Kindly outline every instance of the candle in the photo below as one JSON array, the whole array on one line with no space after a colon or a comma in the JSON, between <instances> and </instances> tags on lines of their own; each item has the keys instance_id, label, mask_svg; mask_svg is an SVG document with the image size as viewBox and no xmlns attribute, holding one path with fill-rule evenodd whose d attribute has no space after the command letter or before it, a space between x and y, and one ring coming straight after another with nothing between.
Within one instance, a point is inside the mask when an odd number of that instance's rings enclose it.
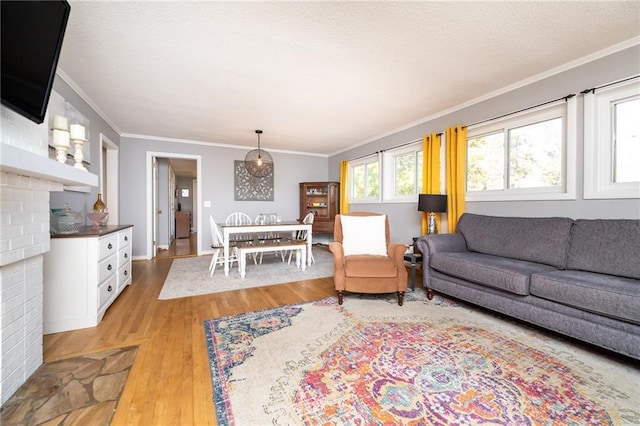
<instances>
[{"instance_id":1,"label":"candle","mask_svg":"<svg viewBox=\"0 0 640 426\"><path fill-rule=\"evenodd\" d=\"M64 130L53 129L53 145L56 146L64 146L69 147L70 145L70 135L68 131Z\"/></svg>"},{"instance_id":2,"label":"candle","mask_svg":"<svg viewBox=\"0 0 640 426\"><path fill-rule=\"evenodd\" d=\"M73 140L84 140L85 138L85 129L82 125L76 124L72 124L70 127L70 138Z\"/></svg>"},{"instance_id":3,"label":"candle","mask_svg":"<svg viewBox=\"0 0 640 426\"><path fill-rule=\"evenodd\" d=\"M55 129L59 129L68 130L68 121L66 117L57 115L53 117L53 126L51 126Z\"/></svg>"}]
</instances>

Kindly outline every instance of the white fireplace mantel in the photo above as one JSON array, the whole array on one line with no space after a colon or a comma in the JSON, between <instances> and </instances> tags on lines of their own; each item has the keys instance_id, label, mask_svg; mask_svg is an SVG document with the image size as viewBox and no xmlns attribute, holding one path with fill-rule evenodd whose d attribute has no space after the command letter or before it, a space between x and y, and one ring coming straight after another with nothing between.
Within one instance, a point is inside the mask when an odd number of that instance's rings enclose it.
<instances>
[{"instance_id":1,"label":"white fireplace mantel","mask_svg":"<svg viewBox=\"0 0 640 426\"><path fill-rule=\"evenodd\" d=\"M70 186L83 186L98 187L98 176L88 172L34 153L8 144L0 144L0 171L25 176L43 179L50 181L57 182Z\"/></svg>"}]
</instances>

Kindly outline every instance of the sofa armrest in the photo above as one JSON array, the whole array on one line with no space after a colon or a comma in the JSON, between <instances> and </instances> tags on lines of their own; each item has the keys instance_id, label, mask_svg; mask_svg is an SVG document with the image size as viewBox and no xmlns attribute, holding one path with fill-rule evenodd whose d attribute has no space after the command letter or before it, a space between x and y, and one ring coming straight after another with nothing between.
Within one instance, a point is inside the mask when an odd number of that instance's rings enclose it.
<instances>
[{"instance_id":1,"label":"sofa armrest","mask_svg":"<svg viewBox=\"0 0 640 426\"><path fill-rule=\"evenodd\" d=\"M437 252L464 252L468 251L464 237L459 233L455 233L451 234L433 234L420 237L417 241L418 248L425 257Z\"/></svg>"},{"instance_id":2,"label":"sofa armrest","mask_svg":"<svg viewBox=\"0 0 640 426\"><path fill-rule=\"evenodd\" d=\"M345 280L344 257L344 250L342 244L338 242L331 242L329 245L329 249L333 255L334 274L334 278L335 288L342 290L345 288Z\"/></svg>"},{"instance_id":3,"label":"sofa armrest","mask_svg":"<svg viewBox=\"0 0 640 426\"><path fill-rule=\"evenodd\" d=\"M407 249L405 245L401 243L389 243L387 247L387 252L389 257L393 259L394 263L395 263L399 281L398 288L402 292L406 291L408 279L408 275L404 261L404 255Z\"/></svg>"},{"instance_id":4,"label":"sofa armrest","mask_svg":"<svg viewBox=\"0 0 640 426\"><path fill-rule=\"evenodd\" d=\"M389 243L387 247L387 252L389 257L391 257L395 261L399 260L399 264L404 265L404 255L407 249L405 245L400 243Z\"/></svg>"},{"instance_id":5,"label":"sofa armrest","mask_svg":"<svg viewBox=\"0 0 640 426\"><path fill-rule=\"evenodd\" d=\"M419 237L416 244L423 257L422 273L423 275L423 283L425 288L429 290L430 274L431 271L429 266L430 262L430 258L434 253L441 252L466 252L468 251L464 237L459 233L453 233L451 234L432 234Z\"/></svg>"}]
</instances>

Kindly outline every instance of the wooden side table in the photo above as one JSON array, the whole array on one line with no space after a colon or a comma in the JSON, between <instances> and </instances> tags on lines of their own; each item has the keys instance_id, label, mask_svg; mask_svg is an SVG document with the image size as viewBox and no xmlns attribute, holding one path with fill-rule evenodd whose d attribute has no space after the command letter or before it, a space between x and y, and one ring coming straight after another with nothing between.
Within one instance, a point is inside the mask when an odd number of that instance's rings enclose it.
<instances>
[{"instance_id":1,"label":"wooden side table","mask_svg":"<svg viewBox=\"0 0 640 426\"><path fill-rule=\"evenodd\" d=\"M413 253L409 252L404 254L404 260L410 262L411 266L411 288L413 292L415 290L416 276L416 268L419 262L421 262L423 258L422 254L418 253Z\"/></svg>"}]
</instances>

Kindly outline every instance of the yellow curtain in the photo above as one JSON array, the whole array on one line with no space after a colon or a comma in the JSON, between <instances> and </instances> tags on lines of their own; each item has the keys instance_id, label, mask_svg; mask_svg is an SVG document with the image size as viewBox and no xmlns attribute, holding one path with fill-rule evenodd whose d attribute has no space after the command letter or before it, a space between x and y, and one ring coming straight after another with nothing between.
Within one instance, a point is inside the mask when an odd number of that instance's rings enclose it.
<instances>
[{"instance_id":1,"label":"yellow curtain","mask_svg":"<svg viewBox=\"0 0 640 426\"><path fill-rule=\"evenodd\" d=\"M431 135L423 137L423 159L422 182L422 193L436 194L440 194L440 154L441 138L440 134L432 133ZM422 218L422 235L425 235L427 231L427 223L428 213L423 211ZM436 213L438 229L440 226L440 215Z\"/></svg>"},{"instance_id":2,"label":"yellow curtain","mask_svg":"<svg viewBox=\"0 0 640 426\"><path fill-rule=\"evenodd\" d=\"M449 233L455 232L458 221L461 215L465 212L466 172L466 142L467 128L464 126L458 126L447 129L446 134L446 173L447 213Z\"/></svg>"},{"instance_id":3,"label":"yellow curtain","mask_svg":"<svg viewBox=\"0 0 640 426\"><path fill-rule=\"evenodd\" d=\"M349 165L347 160L342 160L340 166L340 213L345 214L349 213L348 190L348 173Z\"/></svg>"}]
</instances>

